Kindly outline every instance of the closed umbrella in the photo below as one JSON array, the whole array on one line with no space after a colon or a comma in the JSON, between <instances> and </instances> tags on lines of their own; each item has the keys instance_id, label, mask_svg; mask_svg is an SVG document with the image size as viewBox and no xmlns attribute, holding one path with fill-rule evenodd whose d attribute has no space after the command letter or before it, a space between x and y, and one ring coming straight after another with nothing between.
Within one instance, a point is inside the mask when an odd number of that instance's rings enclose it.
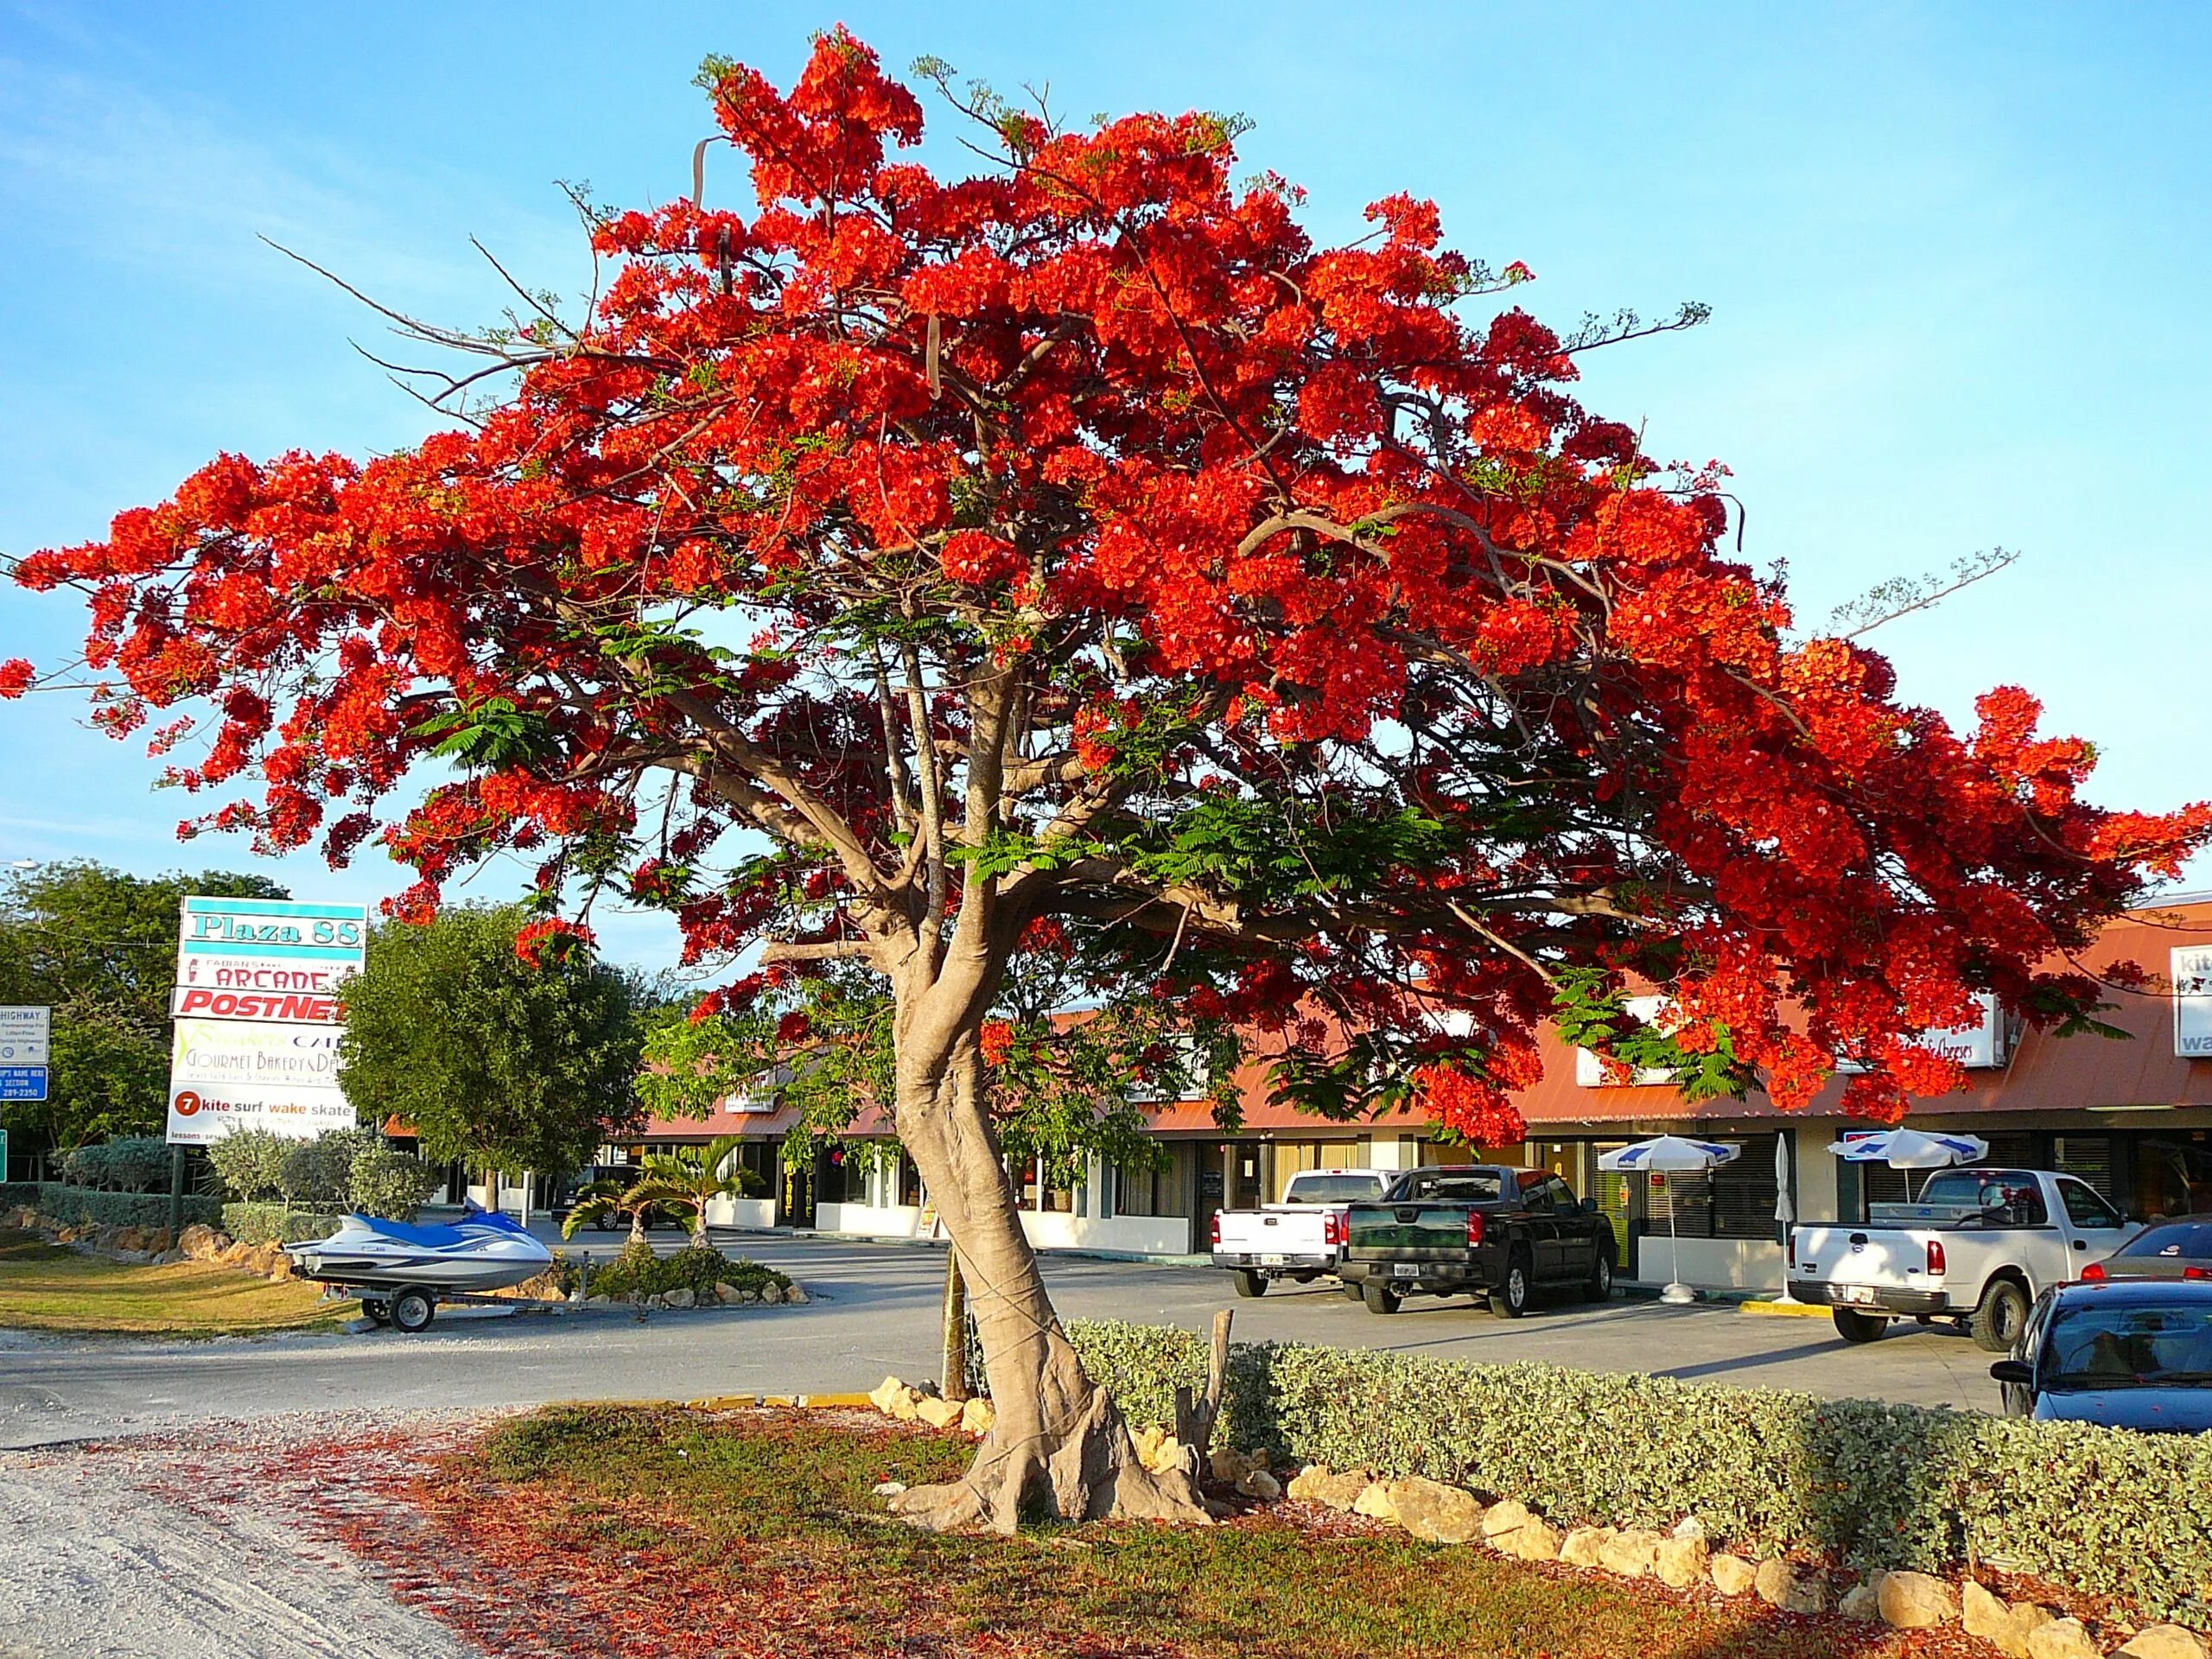
<instances>
[{"instance_id":1,"label":"closed umbrella","mask_svg":"<svg viewBox=\"0 0 2212 1659\"><path fill-rule=\"evenodd\" d=\"M1598 1166L1606 1172L1671 1173L1704 1173L1741 1155L1739 1147L1666 1135L1601 1154ZM1670 1193L1670 1281L1660 1294L1662 1301L1674 1306L1694 1302L1696 1294L1679 1279L1678 1207Z\"/></svg>"},{"instance_id":2,"label":"closed umbrella","mask_svg":"<svg viewBox=\"0 0 2212 1659\"><path fill-rule=\"evenodd\" d=\"M1796 1220L1791 1174L1792 1147L1790 1133L1785 1130L1776 1136L1775 1172L1777 1193L1775 1213L1780 1241L1787 1248L1790 1230ZM1776 1300L1781 1304L1795 1304L1785 1273L1782 1294Z\"/></svg>"},{"instance_id":3,"label":"closed umbrella","mask_svg":"<svg viewBox=\"0 0 2212 1659\"><path fill-rule=\"evenodd\" d=\"M1853 1137L1830 1145L1829 1151L1844 1160L1857 1163L1879 1162L1898 1169L1933 1170L1978 1161L1988 1154L1988 1143L1982 1138L1967 1135L1922 1132L1906 1127Z\"/></svg>"}]
</instances>

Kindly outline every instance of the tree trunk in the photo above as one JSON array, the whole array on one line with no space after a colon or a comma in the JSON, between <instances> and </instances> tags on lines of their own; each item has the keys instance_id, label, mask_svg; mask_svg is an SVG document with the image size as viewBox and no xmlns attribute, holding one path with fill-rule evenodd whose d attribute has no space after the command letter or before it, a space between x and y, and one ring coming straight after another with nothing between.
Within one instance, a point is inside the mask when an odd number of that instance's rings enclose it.
<instances>
[{"instance_id":1,"label":"tree trunk","mask_svg":"<svg viewBox=\"0 0 2212 1659\"><path fill-rule=\"evenodd\" d=\"M1081 1521L1116 1518L1202 1522L1209 1518L1190 1469L1156 1473L1141 1466L1127 1427L1109 1395L1089 1380L1051 1305L1033 1250L1025 1235L983 1105L980 1057L971 1032L957 1038L949 1061L938 1077L912 1076L901 1058L897 1125L957 1249L982 1340L995 1422L967 1474L957 1483L912 1489L893 1500L893 1510L922 1524L944 1529L982 1527L1011 1533L1024 1516Z\"/></svg>"}]
</instances>

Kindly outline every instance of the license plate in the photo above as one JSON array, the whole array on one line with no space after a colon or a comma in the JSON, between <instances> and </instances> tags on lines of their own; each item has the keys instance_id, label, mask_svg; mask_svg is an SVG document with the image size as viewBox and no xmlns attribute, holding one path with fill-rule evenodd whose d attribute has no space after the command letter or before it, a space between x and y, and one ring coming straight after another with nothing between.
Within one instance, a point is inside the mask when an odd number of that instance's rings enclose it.
<instances>
[{"instance_id":1,"label":"license plate","mask_svg":"<svg viewBox=\"0 0 2212 1659\"><path fill-rule=\"evenodd\" d=\"M1260 1257L1261 1263L1265 1266L1281 1266L1286 1259L1282 1254L1262 1254Z\"/></svg>"},{"instance_id":2,"label":"license plate","mask_svg":"<svg viewBox=\"0 0 2212 1659\"><path fill-rule=\"evenodd\" d=\"M1856 1305L1873 1305L1877 1300L1877 1292L1873 1287L1852 1285L1842 1287L1842 1299L1846 1303Z\"/></svg>"},{"instance_id":3,"label":"license plate","mask_svg":"<svg viewBox=\"0 0 2212 1659\"><path fill-rule=\"evenodd\" d=\"M1391 1266L1392 1277L1410 1279L1418 1277L1420 1270L1417 1264L1407 1263L1395 1263Z\"/></svg>"}]
</instances>

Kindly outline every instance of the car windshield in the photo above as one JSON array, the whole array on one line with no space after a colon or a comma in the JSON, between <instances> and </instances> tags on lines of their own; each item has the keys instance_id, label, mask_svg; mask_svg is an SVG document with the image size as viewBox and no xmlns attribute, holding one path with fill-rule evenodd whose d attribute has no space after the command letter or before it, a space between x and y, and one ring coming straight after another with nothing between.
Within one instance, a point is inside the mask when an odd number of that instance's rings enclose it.
<instances>
[{"instance_id":1,"label":"car windshield","mask_svg":"<svg viewBox=\"0 0 2212 1659\"><path fill-rule=\"evenodd\" d=\"M1502 1187L1497 1172L1490 1168L1417 1173L1409 1182L1405 1196L1412 1199L1469 1203L1494 1202L1502 1197Z\"/></svg>"},{"instance_id":2,"label":"car windshield","mask_svg":"<svg viewBox=\"0 0 2212 1659\"><path fill-rule=\"evenodd\" d=\"M2212 1223L2187 1222L2152 1225L2127 1243L2115 1255L2130 1257L2166 1257L2212 1260Z\"/></svg>"},{"instance_id":3,"label":"car windshield","mask_svg":"<svg viewBox=\"0 0 2212 1659\"><path fill-rule=\"evenodd\" d=\"M2046 1349L2047 1387L2093 1389L2166 1384L2212 1385L2212 1306L2199 1304L2186 1306L2088 1306L2060 1311L2050 1331Z\"/></svg>"},{"instance_id":4,"label":"car windshield","mask_svg":"<svg viewBox=\"0 0 2212 1659\"><path fill-rule=\"evenodd\" d=\"M1344 1174L1295 1178L1281 1200L1287 1205L1332 1205L1356 1202L1376 1196L1382 1185L1382 1178L1374 1174L1350 1173Z\"/></svg>"}]
</instances>

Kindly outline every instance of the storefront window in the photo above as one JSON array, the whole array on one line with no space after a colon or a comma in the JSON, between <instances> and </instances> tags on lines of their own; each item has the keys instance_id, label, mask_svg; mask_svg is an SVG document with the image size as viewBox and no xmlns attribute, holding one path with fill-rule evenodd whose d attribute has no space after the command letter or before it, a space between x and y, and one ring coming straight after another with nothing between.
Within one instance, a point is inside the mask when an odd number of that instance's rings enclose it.
<instances>
[{"instance_id":1,"label":"storefront window","mask_svg":"<svg viewBox=\"0 0 2212 1659\"><path fill-rule=\"evenodd\" d=\"M2167 1135L2145 1135L2135 1144L2132 1208L2147 1218L2212 1211L2212 1132L2196 1130Z\"/></svg>"},{"instance_id":2,"label":"storefront window","mask_svg":"<svg viewBox=\"0 0 2212 1659\"><path fill-rule=\"evenodd\" d=\"M1122 1164L1115 1169L1115 1213L1127 1216L1184 1217L1189 1214L1188 1192L1193 1147L1185 1141L1162 1144L1163 1160L1156 1166L1150 1164Z\"/></svg>"},{"instance_id":3,"label":"storefront window","mask_svg":"<svg viewBox=\"0 0 2212 1659\"><path fill-rule=\"evenodd\" d=\"M1777 1135L1769 1133L1727 1141L1741 1148L1738 1158L1706 1173L1655 1176L1646 1195L1646 1213L1651 1235L1678 1231L1680 1236L1769 1242L1775 1240L1778 1188L1775 1164ZM1600 1193L1600 1208L1605 1208L1604 1193Z\"/></svg>"}]
</instances>

